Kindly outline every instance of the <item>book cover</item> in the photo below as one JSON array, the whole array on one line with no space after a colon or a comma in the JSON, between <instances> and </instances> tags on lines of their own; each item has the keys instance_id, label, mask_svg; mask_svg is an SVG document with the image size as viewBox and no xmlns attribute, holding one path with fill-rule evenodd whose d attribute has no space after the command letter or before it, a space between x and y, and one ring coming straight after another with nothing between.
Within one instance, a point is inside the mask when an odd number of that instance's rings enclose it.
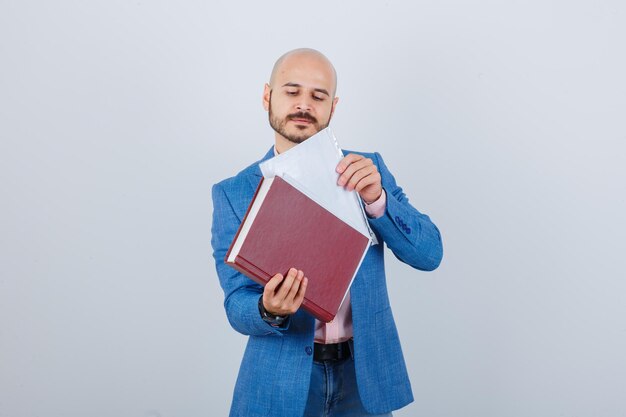
<instances>
[{"instance_id":1,"label":"book cover","mask_svg":"<svg viewBox=\"0 0 626 417\"><path fill-rule=\"evenodd\" d=\"M269 179L263 178L226 256L225 262L263 286L277 273L286 274L290 268L300 269L309 280L302 307L321 321L328 322L334 318L365 255L370 243L370 238L354 228L323 207L280 176Z\"/></svg>"}]
</instances>

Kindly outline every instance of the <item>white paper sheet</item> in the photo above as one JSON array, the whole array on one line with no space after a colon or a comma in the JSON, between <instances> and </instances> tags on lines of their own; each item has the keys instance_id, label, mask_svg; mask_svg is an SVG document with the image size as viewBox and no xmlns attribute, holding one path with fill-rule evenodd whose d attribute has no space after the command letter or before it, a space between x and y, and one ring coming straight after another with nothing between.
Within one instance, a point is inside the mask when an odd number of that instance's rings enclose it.
<instances>
[{"instance_id":1,"label":"white paper sheet","mask_svg":"<svg viewBox=\"0 0 626 417\"><path fill-rule=\"evenodd\" d=\"M370 237L375 245L377 243L375 235L371 230L365 216L357 191L348 191L336 184L339 176L335 169L338 163L344 156L329 128L326 128L294 147L260 164L260 168L264 177L269 178L279 176L296 186L300 184L303 191L325 208L366 236Z\"/></svg>"}]
</instances>

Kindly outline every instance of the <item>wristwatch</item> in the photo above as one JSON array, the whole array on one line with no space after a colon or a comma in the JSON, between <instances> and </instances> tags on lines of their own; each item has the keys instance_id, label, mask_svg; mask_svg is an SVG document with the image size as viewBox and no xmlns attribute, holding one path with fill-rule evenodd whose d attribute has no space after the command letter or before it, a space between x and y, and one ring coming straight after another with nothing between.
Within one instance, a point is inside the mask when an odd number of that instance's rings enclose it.
<instances>
[{"instance_id":1,"label":"wristwatch","mask_svg":"<svg viewBox=\"0 0 626 417\"><path fill-rule=\"evenodd\" d=\"M258 308L261 316L263 320L274 327L280 327L289 316L284 316L274 315L266 310L263 304L262 297L263 296L259 297Z\"/></svg>"}]
</instances>

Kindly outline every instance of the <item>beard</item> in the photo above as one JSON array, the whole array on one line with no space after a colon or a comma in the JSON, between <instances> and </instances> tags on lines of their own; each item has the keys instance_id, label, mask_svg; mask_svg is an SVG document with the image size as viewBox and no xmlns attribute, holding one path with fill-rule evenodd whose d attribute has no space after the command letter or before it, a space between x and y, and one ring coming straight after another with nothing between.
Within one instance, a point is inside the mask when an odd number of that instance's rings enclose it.
<instances>
[{"instance_id":1,"label":"beard","mask_svg":"<svg viewBox=\"0 0 626 417\"><path fill-rule=\"evenodd\" d=\"M330 114L326 124L320 124L318 120L307 112L298 112L287 115L283 120L273 114L271 103L271 93L270 91L269 110L269 123L273 130L292 143L298 144L303 142L314 134L327 127L330 121ZM310 121L315 133L311 134L306 132L307 126L301 125L297 125L294 127L302 132L297 132L289 133L286 128L287 123L292 119L304 119Z\"/></svg>"}]
</instances>

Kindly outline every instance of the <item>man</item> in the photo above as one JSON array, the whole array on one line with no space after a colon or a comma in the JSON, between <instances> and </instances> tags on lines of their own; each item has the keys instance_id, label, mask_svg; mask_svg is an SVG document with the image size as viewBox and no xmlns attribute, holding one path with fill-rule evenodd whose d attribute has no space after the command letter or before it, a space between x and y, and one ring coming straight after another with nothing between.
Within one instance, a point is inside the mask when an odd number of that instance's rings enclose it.
<instances>
[{"instance_id":1,"label":"man","mask_svg":"<svg viewBox=\"0 0 626 417\"><path fill-rule=\"evenodd\" d=\"M338 185L358 192L364 202L369 224L381 243L370 247L336 318L329 324L319 322L300 308L307 286L306 271L291 269L285 277L277 273L264 288L225 264L224 258L262 176L258 164L301 143L328 125L337 106L335 70L329 60L316 50L298 49L287 53L277 60L263 94L263 104L275 133L275 144L264 157L233 177L214 185L212 192L214 208L212 231L212 243L218 276L225 295L225 311L234 330L250 336L242 362L231 407L231 416L293 417L298 416L390 416L392 411L404 406L414 400L387 294L383 257L383 241L398 259L420 270L430 271L438 266L442 257L442 246L439 231L426 215L420 213L412 206L378 154L348 153L337 166Z\"/></svg>"}]
</instances>

